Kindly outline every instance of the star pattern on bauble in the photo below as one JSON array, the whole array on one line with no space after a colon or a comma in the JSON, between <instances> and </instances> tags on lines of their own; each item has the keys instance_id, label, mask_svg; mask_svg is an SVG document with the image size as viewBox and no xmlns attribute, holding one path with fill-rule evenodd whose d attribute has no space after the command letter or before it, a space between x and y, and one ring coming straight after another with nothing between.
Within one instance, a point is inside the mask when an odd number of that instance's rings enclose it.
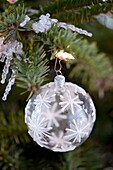
<instances>
[{"instance_id":1,"label":"star pattern on bauble","mask_svg":"<svg viewBox=\"0 0 113 170\"><path fill-rule=\"evenodd\" d=\"M35 110L36 109L44 110L47 109L52 105L49 104L55 100L55 95L57 94L53 93L49 93L51 92L47 90L48 91L45 91L37 95L38 96L34 99L34 103L36 106Z\"/></svg>"},{"instance_id":2,"label":"star pattern on bauble","mask_svg":"<svg viewBox=\"0 0 113 170\"><path fill-rule=\"evenodd\" d=\"M73 140L73 143L76 142L80 143L83 137L84 138L88 137L88 135L90 131L91 127L90 129L91 122L90 121L90 117L89 119L86 124L86 122L83 123L83 121L81 124L80 120L74 120L74 118L71 124L70 123L70 128L66 128L67 134L66 133L65 138L69 140Z\"/></svg>"},{"instance_id":3,"label":"star pattern on bauble","mask_svg":"<svg viewBox=\"0 0 113 170\"><path fill-rule=\"evenodd\" d=\"M60 133L56 134L53 132L49 138L50 139L49 144L53 146L52 149L54 151L61 151L59 150L65 151L70 149L68 148L73 149L75 148L75 146L73 147L71 142L68 140L67 141L64 135L64 132L63 131L59 131L59 132Z\"/></svg>"},{"instance_id":4,"label":"star pattern on bauble","mask_svg":"<svg viewBox=\"0 0 113 170\"><path fill-rule=\"evenodd\" d=\"M47 141L45 140L45 136L48 136L49 135L49 131L53 128L51 127L47 127L47 122L44 117L42 117L41 115L36 117L34 116L32 116L31 119L28 124L29 131L28 132L30 135L34 140L35 141L41 146L43 147L44 144L47 144Z\"/></svg>"},{"instance_id":5,"label":"star pattern on bauble","mask_svg":"<svg viewBox=\"0 0 113 170\"><path fill-rule=\"evenodd\" d=\"M71 95L70 91L67 91L66 94L60 95L61 102L59 103L62 108L63 111L68 110L70 109L73 115L75 111L76 106L77 108L78 106L81 110L82 109L81 106L83 103L84 102L80 100L78 94Z\"/></svg>"},{"instance_id":6,"label":"star pattern on bauble","mask_svg":"<svg viewBox=\"0 0 113 170\"><path fill-rule=\"evenodd\" d=\"M62 111L60 108L58 111L57 106L58 106L57 103L53 103L55 104L50 108L46 110L48 111L43 112L43 115L48 122L48 127L53 126L51 125L56 125L54 126L59 127L60 126L59 121L67 118L67 116L63 114L62 115Z\"/></svg>"}]
</instances>

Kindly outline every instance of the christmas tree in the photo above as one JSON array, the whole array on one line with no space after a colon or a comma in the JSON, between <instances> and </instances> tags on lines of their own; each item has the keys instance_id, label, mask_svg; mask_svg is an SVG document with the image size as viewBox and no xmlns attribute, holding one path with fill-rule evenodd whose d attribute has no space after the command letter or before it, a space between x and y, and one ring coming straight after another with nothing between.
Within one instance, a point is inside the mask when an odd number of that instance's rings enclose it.
<instances>
[{"instance_id":1,"label":"christmas tree","mask_svg":"<svg viewBox=\"0 0 113 170\"><path fill-rule=\"evenodd\" d=\"M5 170L88 170L113 170L113 107L112 103L113 99L113 61L112 57L113 51L112 45L113 33L113 0L58 0L52 1L40 0L36 1L24 0L1 0L0 5L0 76L1 80L0 89L0 169ZM66 78L66 82L71 82L83 88L89 93L93 100L96 108L96 121L92 132L87 140L83 144L71 151L65 152L54 152L38 145L30 136L32 136L31 131L28 135L28 130L24 118L26 105L33 95L40 94L41 87L46 87L46 84L54 81L54 76L63 74ZM42 106L43 110L46 104L47 108L51 103L40 103L36 106L37 110ZM57 111L56 118L65 120L67 115L62 115ZM83 136L74 139L72 134L69 139L80 143ZM50 121L44 132L47 138L49 136L47 130L51 130L50 123ZM76 104L80 109L83 101L79 100L76 95ZM63 99L60 103L61 108L66 102L61 94L58 100ZM52 123L59 127L59 123L55 118ZM53 102L55 96L52 92L49 96ZM59 135L60 140L63 140L63 135L61 132ZM77 123L72 119L71 127ZM57 105L54 105L51 111L55 111ZM51 137L52 141L56 137L52 131L53 136ZM69 86L69 90L73 91L73 86ZM72 112L75 106L71 105ZM68 128L66 128L67 132L72 131ZM82 100L84 95L80 93ZM32 112L35 106L31 106ZM68 108L67 104L64 109ZM51 89L55 89L51 85ZM83 132L86 136L87 132ZM41 138L41 134L37 138ZM67 101L69 96L66 96ZM44 142L47 142L45 138Z\"/></svg>"}]
</instances>

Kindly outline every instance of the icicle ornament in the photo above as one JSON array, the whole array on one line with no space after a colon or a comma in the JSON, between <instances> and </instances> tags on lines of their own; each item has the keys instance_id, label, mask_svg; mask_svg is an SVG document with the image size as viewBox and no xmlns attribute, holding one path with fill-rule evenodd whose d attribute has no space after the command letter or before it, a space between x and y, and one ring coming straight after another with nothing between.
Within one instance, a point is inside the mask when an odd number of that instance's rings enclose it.
<instances>
[{"instance_id":1,"label":"icicle ornament","mask_svg":"<svg viewBox=\"0 0 113 170\"><path fill-rule=\"evenodd\" d=\"M22 50L23 46L21 42L16 41L18 40L11 41L13 40L9 40L6 44L2 43L4 42L4 37L0 37L0 62L5 62L5 63L2 74L1 84L4 84L6 80L7 76L8 72L9 74L10 65L13 59L13 54L15 54L18 59L20 54L21 55L22 54ZM14 84L15 80L15 70L12 70L12 74L10 79L9 80L7 87L6 86L5 92L2 99L5 100L7 99L7 94L8 96L10 89L11 91L11 86Z\"/></svg>"},{"instance_id":2,"label":"icicle ornament","mask_svg":"<svg viewBox=\"0 0 113 170\"><path fill-rule=\"evenodd\" d=\"M4 100L6 100L9 93L11 89L12 85L14 85L15 81L16 74L14 69L13 71L12 69L12 74L6 87L5 92L2 98L2 100L6 101Z\"/></svg>"},{"instance_id":3,"label":"icicle ornament","mask_svg":"<svg viewBox=\"0 0 113 170\"><path fill-rule=\"evenodd\" d=\"M52 150L58 152L64 152L69 151L74 149L78 146L80 145L87 139L91 132L96 118L95 108L93 102L91 98L85 91L85 90L75 84L74 84L70 82L65 82L65 77L61 75L57 75L54 80L54 82L51 82L41 87L41 89L39 93L33 95L26 106L25 111L25 123L27 124L28 128L28 132L35 142L41 146Z\"/></svg>"}]
</instances>

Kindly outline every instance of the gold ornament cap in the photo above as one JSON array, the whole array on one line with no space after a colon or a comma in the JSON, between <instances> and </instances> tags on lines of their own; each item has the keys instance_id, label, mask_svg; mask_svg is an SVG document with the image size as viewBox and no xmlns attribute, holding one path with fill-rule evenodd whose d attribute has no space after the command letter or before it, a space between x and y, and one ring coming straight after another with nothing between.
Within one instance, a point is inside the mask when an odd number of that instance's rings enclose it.
<instances>
[{"instance_id":1,"label":"gold ornament cap","mask_svg":"<svg viewBox=\"0 0 113 170\"><path fill-rule=\"evenodd\" d=\"M75 59L70 53L64 52L64 50L62 50L60 51L55 53L56 58L60 59L61 60L67 61Z\"/></svg>"}]
</instances>

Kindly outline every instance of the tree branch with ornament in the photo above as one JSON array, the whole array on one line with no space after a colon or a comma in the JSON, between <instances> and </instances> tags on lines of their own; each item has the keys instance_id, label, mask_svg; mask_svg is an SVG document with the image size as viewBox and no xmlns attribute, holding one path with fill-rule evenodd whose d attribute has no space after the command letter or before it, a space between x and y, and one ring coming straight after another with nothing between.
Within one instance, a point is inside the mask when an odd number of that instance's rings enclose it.
<instances>
[{"instance_id":1,"label":"tree branch with ornament","mask_svg":"<svg viewBox=\"0 0 113 170\"><path fill-rule=\"evenodd\" d=\"M69 67L72 65L72 70L70 73L71 78L77 72L76 76L79 76L80 74L84 74L86 78L90 77L89 84L94 90L100 88L101 84L95 82L105 82L108 78L111 82L113 78L113 69L111 63L108 58L104 53L99 53L99 52L95 43L89 43L86 38L87 36L90 37L93 35L87 31L70 24L63 22L61 22L56 19L50 17L50 14L42 15L34 19L35 14L33 14L27 9L23 6L24 7L17 6L14 4L9 6L7 10L1 14L0 28L1 35L0 39L1 45L0 61L5 63L3 70L1 83L4 84L7 77L8 71L11 77L4 93L3 100L6 100L8 94L16 79L17 81L17 85L25 89L25 91L31 91L31 94L37 90L44 81L48 73L51 68L48 68L50 59L55 59L55 56L61 60L67 60L63 58L64 54L68 53L73 56L74 60L72 61L66 61L65 65ZM110 82L109 85L102 90L107 90L111 84ZM50 4L50 10L54 5L54 3ZM75 3L76 8L81 8ZM107 5L113 2L109 1L108 0ZM62 6L59 1L59 8ZM101 5L106 5L103 1ZM44 8L49 10L49 6ZM106 72L104 70L106 64ZM92 85L96 83L96 87ZM72 5L75 4L73 0ZM88 4L84 2L84 5ZM32 69L37 70L36 72Z\"/></svg>"}]
</instances>

